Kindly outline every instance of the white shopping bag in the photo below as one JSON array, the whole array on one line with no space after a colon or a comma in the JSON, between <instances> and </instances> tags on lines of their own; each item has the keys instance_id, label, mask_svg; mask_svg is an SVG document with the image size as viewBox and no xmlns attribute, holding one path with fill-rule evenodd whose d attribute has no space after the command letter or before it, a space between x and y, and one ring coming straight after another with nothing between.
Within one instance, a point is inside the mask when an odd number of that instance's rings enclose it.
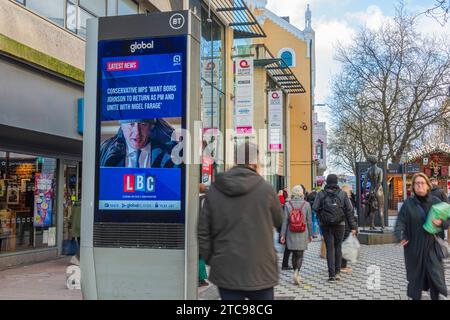
<instances>
[{"instance_id":1,"label":"white shopping bag","mask_svg":"<svg viewBox=\"0 0 450 320\"><path fill-rule=\"evenodd\" d=\"M343 242L342 247L342 257L347 260L353 263L357 262L360 250L360 244L356 236L350 234L348 238Z\"/></svg>"}]
</instances>

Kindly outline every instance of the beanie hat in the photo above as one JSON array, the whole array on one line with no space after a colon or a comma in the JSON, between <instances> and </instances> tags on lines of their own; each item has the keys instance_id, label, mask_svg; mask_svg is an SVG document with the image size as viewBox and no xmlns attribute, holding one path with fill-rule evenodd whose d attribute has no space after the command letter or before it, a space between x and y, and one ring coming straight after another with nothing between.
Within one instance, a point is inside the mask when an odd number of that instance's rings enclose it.
<instances>
[{"instance_id":1,"label":"beanie hat","mask_svg":"<svg viewBox=\"0 0 450 320\"><path fill-rule=\"evenodd\" d=\"M327 176L326 183L328 185L337 185L338 183L338 177L334 174L330 174Z\"/></svg>"}]
</instances>

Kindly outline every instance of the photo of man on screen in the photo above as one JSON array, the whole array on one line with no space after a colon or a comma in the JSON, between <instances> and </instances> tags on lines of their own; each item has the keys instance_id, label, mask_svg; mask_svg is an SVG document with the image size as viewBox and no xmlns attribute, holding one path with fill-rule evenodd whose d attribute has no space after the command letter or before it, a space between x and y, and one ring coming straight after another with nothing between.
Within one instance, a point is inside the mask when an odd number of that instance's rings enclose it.
<instances>
[{"instance_id":1,"label":"photo of man on screen","mask_svg":"<svg viewBox=\"0 0 450 320\"><path fill-rule=\"evenodd\" d=\"M178 143L175 141L171 141L170 137L174 129L166 122L162 119L156 119L132 119L119 121L120 126L116 135L103 141L100 148L100 166L105 167L149 168L173 168L178 166L173 163L171 156L172 149Z\"/></svg>"}]
</instances>

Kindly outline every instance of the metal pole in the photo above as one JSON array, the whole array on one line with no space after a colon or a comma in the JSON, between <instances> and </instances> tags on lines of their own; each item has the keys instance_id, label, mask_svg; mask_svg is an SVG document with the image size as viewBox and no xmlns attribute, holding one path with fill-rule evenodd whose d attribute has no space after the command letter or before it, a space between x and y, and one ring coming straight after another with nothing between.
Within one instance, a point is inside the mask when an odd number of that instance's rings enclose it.
<instances>
[{"instance_id":1,"label":"metal pole","mask_svg":"<svg viewBox=\"0 0 450 320\"><path fill-rule=\"evenodd\" d=\"M404 202L407 198L407 190L406 186L407 180L406 173L403 173L403 200Z\"/></svg>"}]
</instances>

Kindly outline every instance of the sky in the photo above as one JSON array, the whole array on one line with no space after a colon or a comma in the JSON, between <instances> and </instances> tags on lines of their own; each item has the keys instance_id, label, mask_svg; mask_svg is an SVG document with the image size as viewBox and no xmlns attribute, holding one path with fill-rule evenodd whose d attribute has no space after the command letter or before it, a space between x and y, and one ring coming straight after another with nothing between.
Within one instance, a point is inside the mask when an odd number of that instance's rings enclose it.
<instances>
[{"instance_id":1,"label":"sky","mask_svg":"<svg viewBox=\"0 0 450 320\"><path fill-rule=\"evenodd\" d=\"M316 75L315 104L321 104L329 102L330 84L334 74L339 71L339 65L334 59L334 47L338 41L345 45L350 43L358 28L365 25L370 28L377 28L394 16L396 1L389 0L267 0L267 8L280 16L290 16L291 23L302 31L305 25L304 18L307 5L309 3L312 13L312 26L316 33ZM442 27L434 18L424 16L420 19L419 26L421 32L437 34L450 34L450 22ZM434 0L405 0L408 10L412 12L423 12L433 6ZM328 126L330 117L325 107L316 107L319 117L319 121L326 121Z\"/></svg>"},{"instance_id":2,"label":"sky","mask_svg":"<svg viewBox=\"0 0 450 320\"><path fill-rule=\"evenodd\" d=\"M312 12L312 25L316 35L316 73L315 104L323 104L329 102L332 78L339 70L340 66L338 62L334 61L335 45L339 42L345 45L351 42L359 27L366 26L377 30L384 23L388 22L395 14L395 5L398 1L390 0L267 0L267 8L280 16L289 16L291 24L303 31L305 24L305 11L308 3ZM419 30L424 33L450 36L450 22L443 26L433 18L422 15L419 21ZM407 5L407 10L413 13L424 12L433 6L435 0L404 0ZM318 114L319 121L326 121L328 133L332 120L327 107L315 107ZM331 171L344 174L344 169L333 167L328 160L327 165L329 169L324 173L327 174Z\"/></svg>"}]
</instances>

